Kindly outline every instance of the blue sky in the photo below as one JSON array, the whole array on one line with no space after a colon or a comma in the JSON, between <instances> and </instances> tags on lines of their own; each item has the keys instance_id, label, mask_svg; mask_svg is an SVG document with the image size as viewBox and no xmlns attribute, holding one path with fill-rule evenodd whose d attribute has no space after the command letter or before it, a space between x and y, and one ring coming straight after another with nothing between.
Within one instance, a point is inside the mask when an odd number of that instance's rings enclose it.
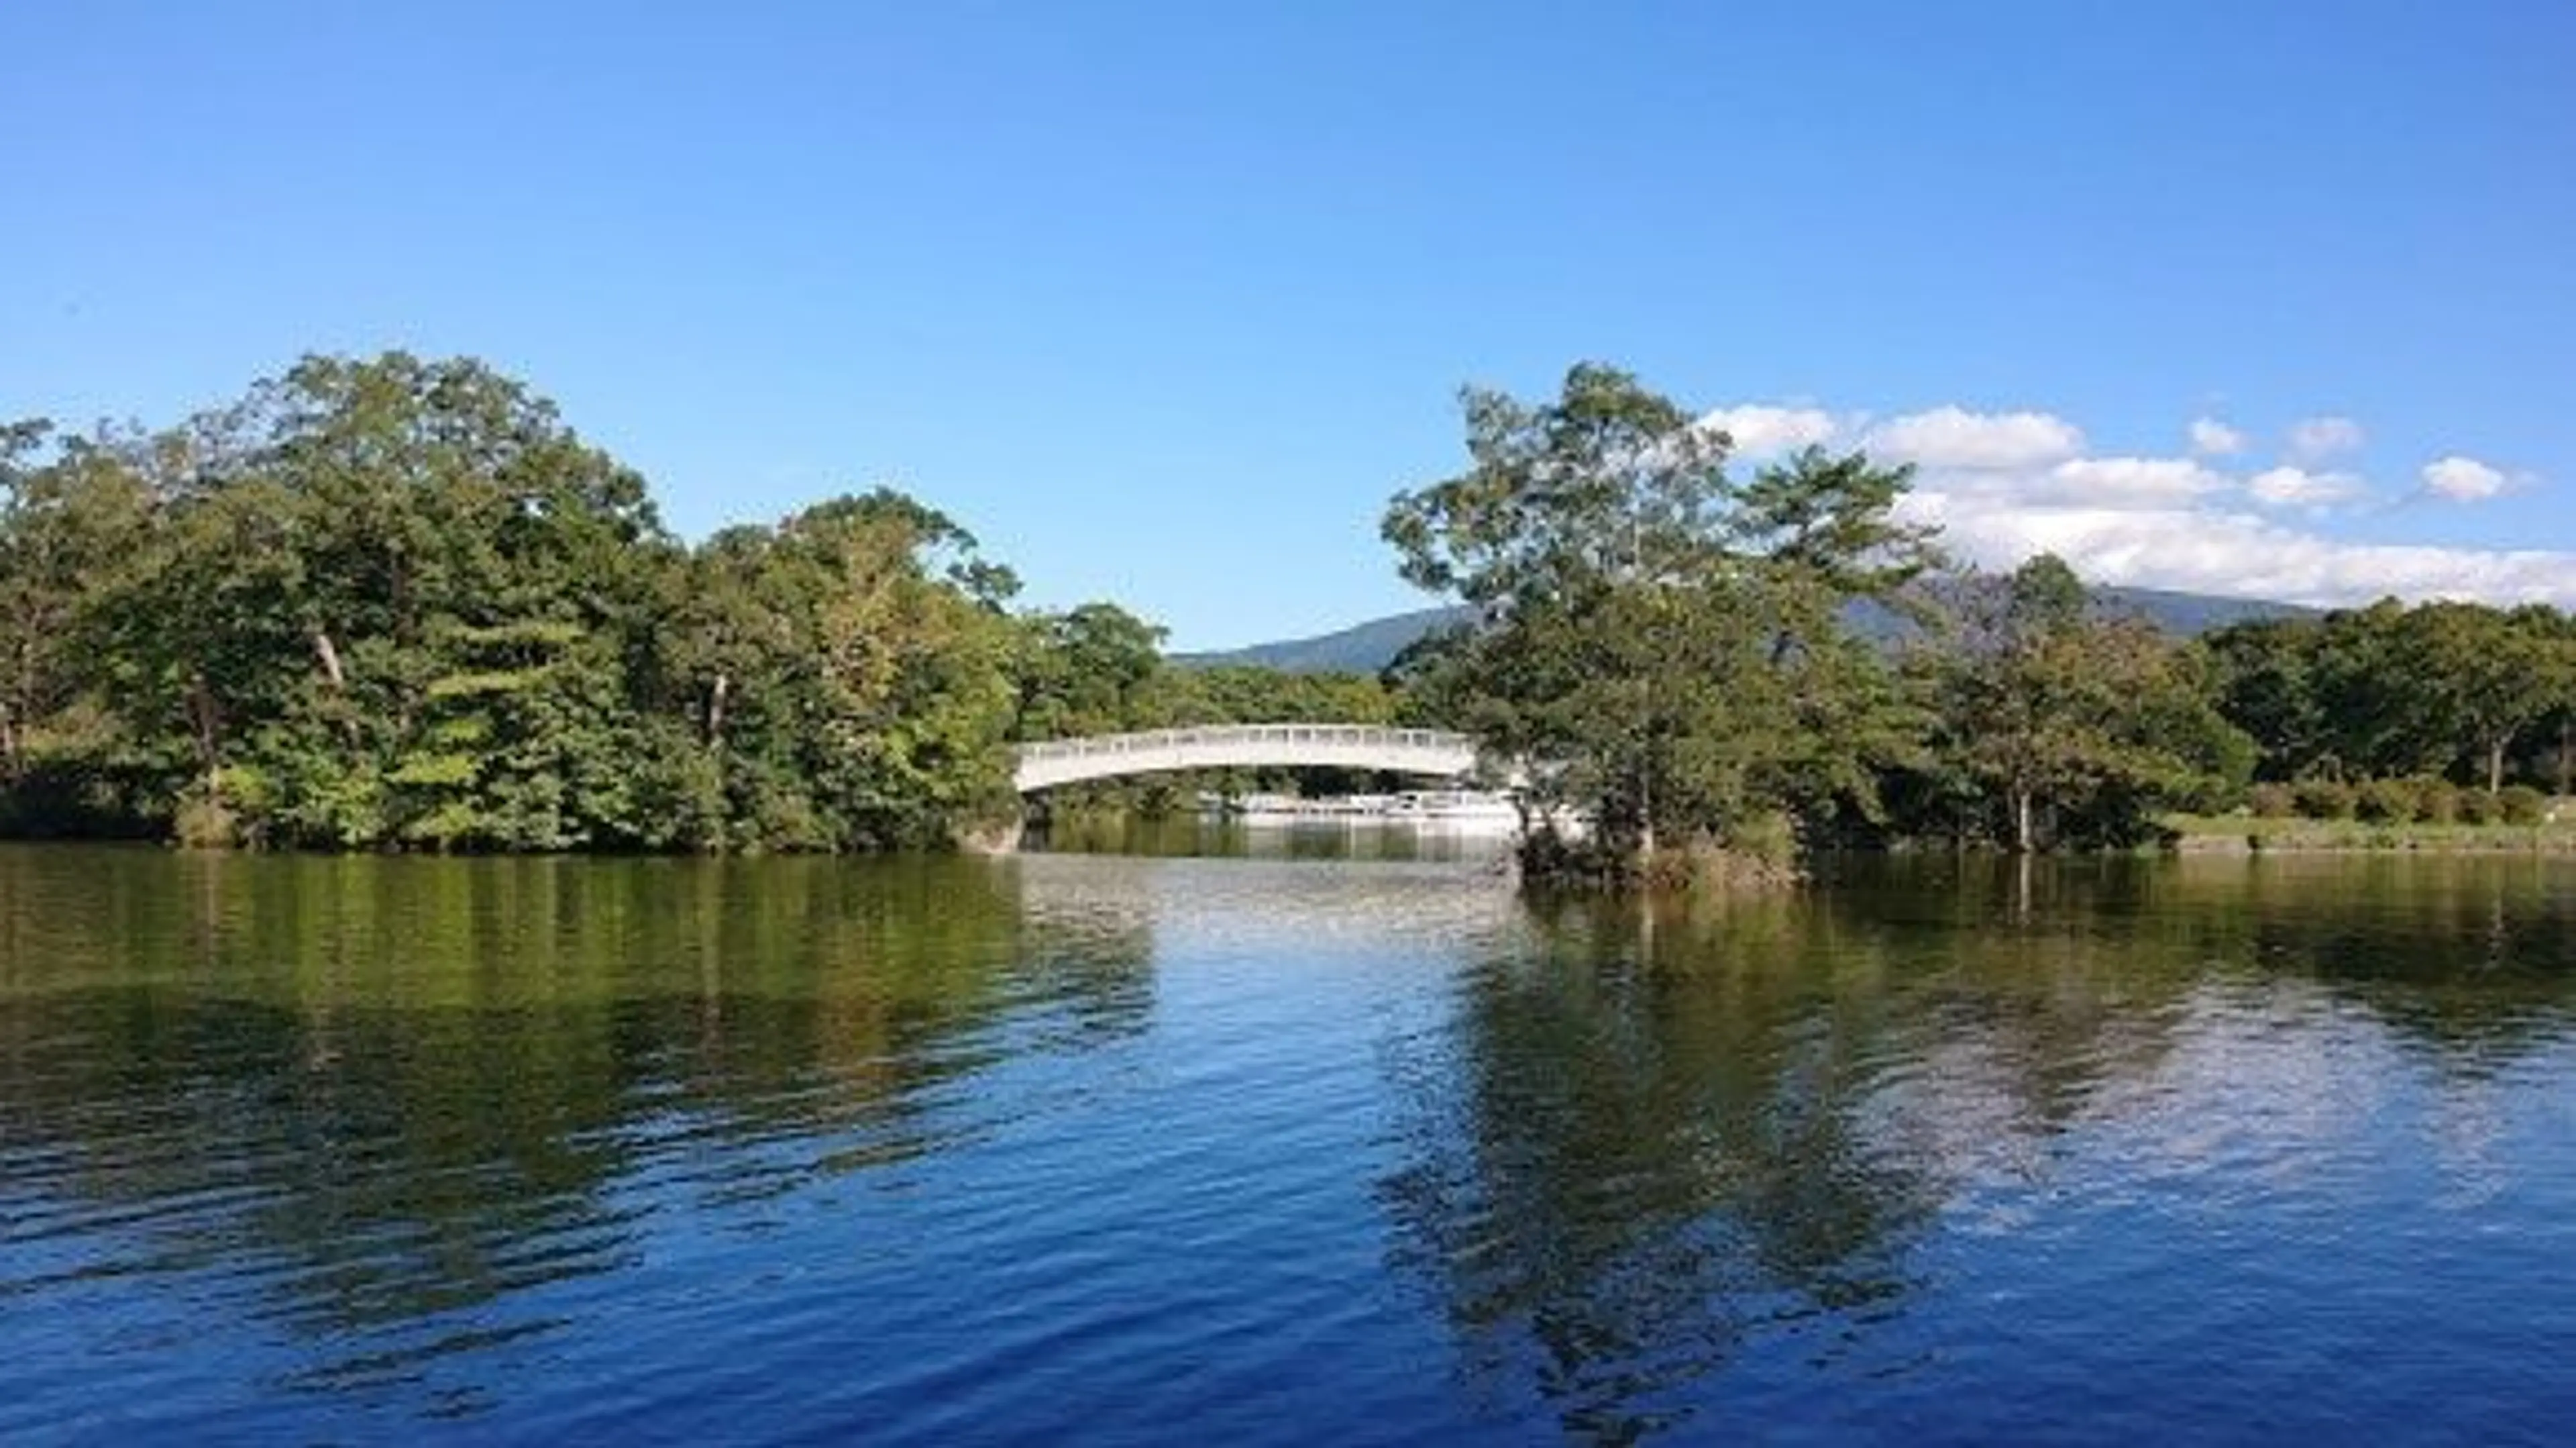
<instances>
[{"instance_id":1,"label":"blue sky","mask_svg":"<svg viewBox=\"0 0 2576 1448\"><path fill-rule=\"evenodd\" d=\"M577 427L650 475L669 522L688 537L885 481L949 510L1026 576L1036 605L1113 596L1202 647L1322 630L1421 602L1397 581L1375 525L1388 495L1455 469L1462 381L1541 393L1577 358L1607 359L1732 422L1748 447L1826 436L1919 461L1923 509L1987 562L2052 545L2101 577L2318 599L2457 592L2576 601L2576 85L2576 7L2549 0L1717 5L1536 3L500 5L84 3L0 7L0 413L169 421L313 350L477 354L556 398Z\"/></svg>"}]
</instances>

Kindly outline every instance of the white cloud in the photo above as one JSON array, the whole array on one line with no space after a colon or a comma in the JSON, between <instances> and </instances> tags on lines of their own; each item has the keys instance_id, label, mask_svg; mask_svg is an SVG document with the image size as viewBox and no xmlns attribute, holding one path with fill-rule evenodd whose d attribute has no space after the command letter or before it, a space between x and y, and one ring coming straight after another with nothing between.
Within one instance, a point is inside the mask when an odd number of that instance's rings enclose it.
<instances>
[{"instance_id":1,"label":"white cloud","mask_svg":"<svg viewBox=\"0 0 2576 1448\"><path fill-rule=\"evenodd\" d=\"M2075 506L2109 508L2169 507L2233 487L2231 479L2189 458L2113 457L2072 457L2051 465L2022 468L1925 468L1918 475L1917 488L1997 508Z\"/></svg>"},{"instance_id":2,"label":"white cloud","mask_svg":"<svg viewBox=\"0 0 2576 1448\"><path fill-rule=\"evenodd\" d=\"M1963 555L1993 568L2008 567L2042 550L2057 553L2087 579L2328 606L2361 604L2391 593L2405 599L2470 598L2496 603L2546 602L2562 608L2576 607L2576 551L2527 549L2501 550L2346 542L2247 513L2203 507L2135 508L1999 505L1993 497L1922 492L1907 499L1910 516L1943 524L1945 542Z\"/></svg>"},{"instance_id":3,"label":"white cloud","mask_svg":"<svg viewBox=\"0 0 2576 1448\"><path fill-rule=\"evenodd\" d=\"M1831 441L1841 429L1836 417L1820 409L1747 404L1713 411L1701 419L1702 425L1728 432L1738 456L1764 456Z\"/></svg>"},{"instance_id":4,"label":"white cloud","mask_svg":"<svg viewBox=\"0 0 2576 1448\"><path fill-rule=\"evenodd\" d=\"M2448 455L2426 466L2420 473L2426 489L2436 495L2456 501L2469 502L2491 499L2505 490L2509 482L2505 474L2489 465L2461 455Z\"/></svg>"},{"instance_id":5,"label":"white cloud","mask_svg":"<svg viewBox=\"0 0 2576 1448\"><path fill-rule=\"evenodd\" d=\"M2246 482L2247 492L2260 503L2273 506L2321 508L2352 501L2366 494L2366 485L2360 477L2346 472L2319 472L2283 464L2256 475Z\"/></svg>"},{"instance_id":6,"label":"white cloud","mask_svg":"<svg viewBox=\"0 0 2576 1448\"><path fill-rule=\"evenodd\" d=\"M2203 456L2227 456L2245 451L2247 440L2241 431L2215 419L2203 417L2192 421L2187 429L2192 453Z\"/></svg>"},{"instance_id":7,"label":"white cloud","mask_svg":"<svg viewBox=\"0 0 2576 1448\"><path fill-rule=\"evenodd\" d=\"M2122 503L2159 503L2185 500L2229 487L2229 479L2187 458L2101 457L2070 459L2055 466L2047 476L2072 501L2104 506Z\"/></svg>"},{"instance_id":8,"label":"white cloud","mask_svg":"<svg viewBox=\"0 0 2576 1448\"><path fill-rule=\"evenodd\" d=\"M2288 435L2288 449L2293 458L2303 461L2313 461L2359 449L2365 441L2364 431L2355 420L2340 416L2319 416L2301 420L2292 426Z\"/></svg>"},{"instance_id":9,"label":"white cloud","mask_svg":"<svg viewBox=\"0 0 2576 1448\"><path fill-rule=\"evenodd\" d=\"M2321 461L2362 447L2365 430L2349 417L2310 417L2291 428L2287 445L2301 457L2264 468L2241 460L2252 441L2233 425L2205 416L2187 424L2188 456L2098 455L2089 450L2084 432L2069 419L2042 411L1979 412L1951 404L1873 422L1867 413L1752 405L1710 414L1710 421L1755 441L1744 449L1829 440L1857 444L1883 460L1917 464L1916 486L1901 506L1908 517L1942 526L1945 542L1959 557L2005 569L2040 551L2056 552L2089 579L2327 606L2362 604L2392 594L2405 599L2472 598L2502 604L2538 601L2576 610L2576 536L2562 535L2556 548L2403 545L2338 537L2337 516L2375 492L2355 468ZM2531 484L2531 478L2451 453L2421 470L2426 494L2465 500L2489 498Z\"/></svg>"},{"instance_id":10,"label":"white cloud","mask_svg":"<svg viewBox=\"0 0 2576 1448\"><path fill-rule=\"evenodd\" d=\"M1932 410L1893 418L1871 431L1866 444L1871 452L1933 469L2005 470L2045 466L2077 456L2085 447L2082 431L2062 419L2040 412L1974 413L1950 404Z\"/></svg>"}]
</instances>

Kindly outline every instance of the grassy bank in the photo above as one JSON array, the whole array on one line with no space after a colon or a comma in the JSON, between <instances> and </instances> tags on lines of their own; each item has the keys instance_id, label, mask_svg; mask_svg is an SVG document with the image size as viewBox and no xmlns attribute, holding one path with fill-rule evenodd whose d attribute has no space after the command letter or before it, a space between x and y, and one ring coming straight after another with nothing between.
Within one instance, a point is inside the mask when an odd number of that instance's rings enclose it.
<instances>
[{"instance_id":1,"label":"grassy bank","mask_svg":"<svg viewBox=\"0 0 2576 1448\"><path fill-rule=\"evenodd\" d=\"M2175 832L2177 849L2187 852L2257 851L2276 852L2410 851L2464 853L2576 853L2576 809L2561 808L2555 821L2541 824L2399 823L2340 819L2270 818L2242 814L2221 816L2181 815L2166 817L2162 822Z\"/></svg>"}]
</instances>

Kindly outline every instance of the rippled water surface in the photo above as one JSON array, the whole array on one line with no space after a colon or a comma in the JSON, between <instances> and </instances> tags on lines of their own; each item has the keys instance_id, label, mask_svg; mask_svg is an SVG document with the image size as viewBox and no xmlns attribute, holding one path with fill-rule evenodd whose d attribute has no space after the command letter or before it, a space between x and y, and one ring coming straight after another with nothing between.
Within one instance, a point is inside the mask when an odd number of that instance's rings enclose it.
<instances>
[{"instance_id":1,"label":"rippled water surface","mask_svg":"<svg viewBox=\"0 0 2576 1448\"><path fill-rule=\"evenodd\" d=\"M115 1442L487 1441L1278 1442L1638 1440L2566 1441L2576 1403L2576 866L2521 860L2191 861L2054 868L1879 862L1796 898L1660 910L1527 906L1473 852L1380 850L1359 861L1032 855L1006 860L755 863L245 859L69 848L0 850L0 1439Z\"/></svg>"}]
</instances>

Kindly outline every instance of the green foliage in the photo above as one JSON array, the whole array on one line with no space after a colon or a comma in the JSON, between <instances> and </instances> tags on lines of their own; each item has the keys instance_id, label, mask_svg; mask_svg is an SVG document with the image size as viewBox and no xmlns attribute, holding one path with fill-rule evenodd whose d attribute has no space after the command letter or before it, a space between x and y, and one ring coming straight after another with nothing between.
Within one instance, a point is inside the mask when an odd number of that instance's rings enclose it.
<instances>
[{"instance_id":1,"label":"green foliage","mask_svg":"<svg viewBox=\"0 0 2576 1448\"><path fill-rule=\"evenodd\" d=\"M2061 635L2081 628L2087 616L2087 591L2075 571L2055 554L2042 553L2024 562L2006 581L2006 617L2013 628L2032 635Z\"/></svg>"},{"instance_id":2,"label":"green foliage","mask_svg":"<svg viewBox=\"0 0 2576 1448\"><path fill-rule=\"evenodd\" d=\"M2264 778L2451 776L2495 792L2521 767L2538 777L2562 776L2576 756L2576 623L2547 607L2499 609L2469 603L2433 602L2409 608L2385 599L2369 607L2304 619L2239 624L2210 634L2219 707L2258 741Z\"/></svg>"},{"instance_id":3,"label":"green foliage","mask_svg":"<svg viewBox=\"0 0 2576 1448\"><path fill-rule=\"evenodd\" d=\"M2396 779L2378 779L2363 782L2353 792L2353 812L2361 820L2376 823L2411 823L2418 817L2422 794L2415 781Z\"/></svg>"},{"instance_id":4,"label":"green foliage","mask_svg":"<svg viewBox=\"0 0 2576 1448\"><path fill-rule=\"evenodd\" d=\"M33 424L0 431L0 825L21 832L164 833L191 842L339 848L839 850L942 843L1013 809L1005 753L1036 624L1002 612L1017 582L942 514L890 491L833 500L770 528L731 528L692 551L663 533L639 477L568 430L545 400L473 361L424 361L397 353L371 359L309 358L230 405L166 430L55 441ZM1111 610L1078 614L1072 659L1057 678L1079 707L1157 670L1155 631Z\"/></svg>"},{"instance_id":5,"label":"green foliage","mask_svg":"<svg viewBox=\"0 0 2576 1448\"><path fill-rule=\"evenodd\" d=\"M2275 782L2256 784L2249 790L2249 809L2259 819L2284 819L2293 817L2298 813L2295 793L2289 785Z\"/></svg>"},{"instance_id":6,"label":"green foliage","mask_svg":"<svg viewBox=\"0 0 2576 1448\"><path fill-rule=\"evenodd\" d=\"M2150 837L2158 810L2253 807L2384 823L2538 817L2540 784L2576 785L2576 621L2552 609L2386 602L2309 619L2241 623L2191 645L2089 611L2073 570L2042 557L2000 584L1917 585L1937 560L1928 531L1903 520L1908 471L1816 449L1731 477L1726 438L1614 368L1578 365L1547 402L1466 393L1467 469L1394 499L1383 521L1407 579L1449 597L1465 622L1410 649L1382 676L1171 666L1158 627L1109 602L1014 616L1017 579L941 512L890 490L833 498L770 526L731 527L690 548L663 531L641 477L570 430L547 401L476 361L309 357L230 403L164 428L61 436L40 421L0 425L0 832L327 849L833 851L941 846L1015 818L1008 749L1016 741L1211 722L1397 722L1467 729L1530 772L1534 803L1578 808L1597 826L1567 871L1629 880L1654 867L1706 879L1713 858L1764 868L1815 844L1937 834L2017 845L2116 845ZM1199 787L1331 790L1383 783L1312 770L1100 784L1062 802L1167 809ZM1863 599L1924 625L1901 657L1852 636L1844 610Z\"/></svg>"},{"instance_id":7,"label":"green foliage","mask_svg":"<svg viewBox=\"0 0 2576 1448\"><path fill-rule=\"evenodd\" d=\"M219 795L207 792L193 794L179 801L174 812L172 834L175 844L187 849L228 849L243 843L242 826L238 817Z\"/></svg>"},{"instance_id":8,"label":"green foliage","mask_svg":"<svg viewBox=\"0 0 2576 1448\"><path fill-rule=\"evenodd\" d=\"M2294 788L2298 811L2302 817L2319 820L2347 820L2355 817L2358 796L2354 787L2339 780L2327 779L2312 779L2299 782Z\"/></svg>"},{"instance_id":9,"label":"green foliage","mask_svg":"<svg viewBox=\"0 0 2576 1448\"><path fill-rule=\"evenodd\" d=\"M2549 805L2548 798L2539 789L2526 785L2516 784L2503 789L2496 796L2497 816L2503 824L2523 826L2537 826L2546 820Z\"/></svg>"},{"instance_id":10,"label":"green foliage","mask_svg":"<svg viewBox=\"0 0 2576 1448\"><path fill-rule=\"evenodd\" d=\"M1535 406L1475 388L1464 394L1469 470L1393 499L1382 524L1407 580L1466 604L1474 621L1403 660L1398 668L1424 714L1475 732L1497 756L1524 762L1537 803L1586 811L1602 873L1634 875L1660 846L1727 846L1788 815L1813 828L1843 810L1876 814L1878 770L1905 757L1916 720L1882 660L1841 629L1838 610L1852 598L1890 595L1931 561L1927 536L1893 515L1909 474L1811 449L1739 483L1725 473L1729 440L1616 369L1585 363L1569 370L1558 398Z\"/></svg>"},{"instance_id":11,"label":"green foliage","mask_svg":"<svg viewBox=\"0 0 2576 1448\"><path fill-rule=\"evenodd\" d=\"M1017 705L1012 734L1019 740L1047 740L1126 731L1163 722L1169 689L1160 648L1166 632L1109 602L1086 603L1060 615L1037 615L1026 621L1015 666Z\"/></svg>"},{"instance_id":12,"label":"green foliage","mask_svg":"<svg viewBox=\"0 0 2576 1448\"><path fill-rule=\"evenodd\" d=\"M2231 801L2252 770L2254 747L2211 704L2208 660L2196 647L2178 645L2140 621L2088 617L2083 585L2060 559L2043 555L2024 564L2000 589L1967 590L1972 610L1961 622L1961 641L1929 665L1940 698L1938 753L1956 794L1994 837L2022 852L2053 844L2127 846L2153 837L2153 815L2167 809L2216 807Z\"/></svg>"},{"instance_id":13,"label":"green foliage","mask_svg":"<svg viewBox=\"0 0 2576 1448\"><path fill-rule=\"evenodd\" d=\"M2448 825L2459 821L2461 810L2461 793L2450 781L2437 778L2419 778L2411 781L2416 791L2416 818L2424 822L2439 825Z\"/></svg>"},{"instance_id":14,"label":"green foliage","mask_svg":"<svg viewBox=\"0 0 2576 1448\"><path fill-rule=\"evenodd\" d=\"M1398 698L1382 681L1369 675L1318 671L1293 673L1258 666L1230 665L1185 671L1168 680L1161 722L1175 725L1254 722L1383 724L1396 722Z\"/></svg>"}]
</instances>

